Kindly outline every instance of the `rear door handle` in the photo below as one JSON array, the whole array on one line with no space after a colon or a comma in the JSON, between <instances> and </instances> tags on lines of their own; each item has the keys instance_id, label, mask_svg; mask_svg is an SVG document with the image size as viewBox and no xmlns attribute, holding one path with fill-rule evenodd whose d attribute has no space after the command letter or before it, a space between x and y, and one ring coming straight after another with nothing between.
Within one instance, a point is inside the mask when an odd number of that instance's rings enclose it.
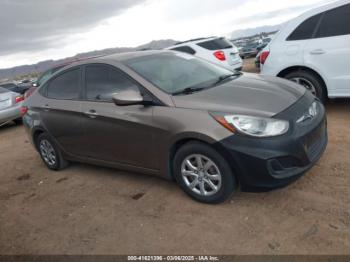
<instances>
[{"instance_id":1,"label":"rear door handle","mask_svg":"<svg viewBox=\"0 0 350 262\"><path fill-rule=\"evenodd\" d=\"M46 103L43 107L44 111L47 111L45 112L50 111L51 107L47 104Z\"/></svg>"},{"instance_id":2,"label":"rear door handle","mask_svg":"<svg viewBox=\"0 0 350 262\"><path fill-rule=\"evenodd\" d=\"M322 49L314 49L316 50L312 50L310 53L310 54L315 55L325 54L326 52Z\"/></svg>"},{"instance_id":3,"label":"rear door handle","mask_svg":"<svg viewBox=\"0 0 350 262\"><path fill-rule=\"evenodd\" d=\"M96 118L99 114L95 111L97 110L92 109L85 112L85 113L88 117L92 118Z\"/></svg>"}]
</instances>

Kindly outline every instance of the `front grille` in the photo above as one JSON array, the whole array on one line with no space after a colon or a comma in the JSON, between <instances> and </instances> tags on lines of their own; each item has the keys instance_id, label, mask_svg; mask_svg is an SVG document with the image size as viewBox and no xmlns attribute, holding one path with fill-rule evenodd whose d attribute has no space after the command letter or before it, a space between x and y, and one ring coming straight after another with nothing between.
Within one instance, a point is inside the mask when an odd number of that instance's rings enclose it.
<instances>
[{"instance_id":1,"label":"front grille","mask_svg":"<svg viewBox=\"0 0 350 262\"><path fill-rule=\"evenodd\" d=\"M310 161L311 162L316 161L323 149L327 141L327 136L324 130L322 130L322 132L320 136L316 139L314 143L309 146L307 150L307 155Z\"/></svg>"}]
</instances>

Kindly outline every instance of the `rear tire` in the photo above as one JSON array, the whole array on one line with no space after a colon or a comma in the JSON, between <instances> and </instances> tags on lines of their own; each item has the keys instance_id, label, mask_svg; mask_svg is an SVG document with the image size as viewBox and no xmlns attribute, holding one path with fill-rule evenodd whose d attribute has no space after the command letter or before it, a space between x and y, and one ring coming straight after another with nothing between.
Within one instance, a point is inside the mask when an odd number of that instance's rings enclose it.
<instances>
[{"instance_id":1,"label":"rear tire","mask_svg":"<svg viewBox=\"0 0 350 262\"><path fill-rule=\"evenodd\" d=\"M326 94L326 88L324 85L323 81L315 74L311 72L303 70L298 70L300 71L294 71L284 76L284 78L302 85L308 90L310 91L324 103L326 102L327 95Z\"/></svg>"},{"instance_id":2,"label":"rear tire","mask_svg":"<svg viewBox=\"0 0 350 262\"><path fill-rule=\"evenodd\" d=\"M12 121L17 125L21 125L23 123L22 118L18 118Z\"/></svg>"},{"instance_id":3,"label":"rear tire","mask_svg":"<svg viewBox=\"0 0 350 262\"><path fill-rule=\"evenodd\" d=\"M218 153L215 149L203 143L197 142L189 142L180 148L175 155L174 160L173 171L177 182L184 192L194 199L201 202L214 204L223 202L230 197L237 187L237 182L231 168L224 157Z\"/></svg>"},{"instance_id":4,"label":"rear tire","mask_svg":"<svg viewBox=\"0 0 350 262\"><path fill-rule=\"evenodd\" d=\"M40 155L43 161L48 168L56 171L61 170L68 166L68 162L63 158L62 153L54 141L48 134L44 133L41 133L36 140L36 145Z\"/></svg>"}]
</instances>

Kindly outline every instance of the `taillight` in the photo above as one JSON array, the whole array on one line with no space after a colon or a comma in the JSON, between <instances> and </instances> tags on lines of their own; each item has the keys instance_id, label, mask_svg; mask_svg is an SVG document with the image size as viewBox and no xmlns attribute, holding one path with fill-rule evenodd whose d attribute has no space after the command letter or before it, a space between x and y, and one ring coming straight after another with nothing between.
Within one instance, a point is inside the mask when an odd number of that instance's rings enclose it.
<instances>
[{"instance_id":1,"label":"taillight","mask_svg":"<svg viewBox=\"0 0 350 262\"><path fill-rule=\"evenodd\" d=\"M24 93L24 99L26 99L35 91L37 87L34 87L34 86L30 88Z\"/></svg>"},{"instance_id":2,"label":"taillight","mask_svg":"<svg viewBox=\"0 0 350 262\"><path fill-rule=\"evenodd\" d=\"M216 58L221 61L225 61L226 59L225 55L223 51L217 51L213 53Z\"/></svg>"},{"instance_id":3,"label":"taillight","mask_svg":"<svg viewBox=\"0 0 350 262\"><path fill-rule=\"evenodd\" d=\"M23 105L20 109L21 115L24 116L28 111L28 107L24 106Z\"/></svg>"},{"instance_id":4,"label":"taillight","mask_svg":"<svg viewBox=\"0 0 350 262\"><path fill-rule=\"evenodd\" d=\"M268 57L270 53L269 51L263 51L260 56L260 63L263 64L267 61L266 60Z\"/></svg>"},{"instance_id":5,"label":"taillight","mask_svg":"<svg viewBox=\"0 0 350 262\"><path fill-rule=\"evenodd\" d=\"M15 98L15 102L18 103L24 100L24 97L22 96L18 96Z\"/></svg>"}]
</instances>

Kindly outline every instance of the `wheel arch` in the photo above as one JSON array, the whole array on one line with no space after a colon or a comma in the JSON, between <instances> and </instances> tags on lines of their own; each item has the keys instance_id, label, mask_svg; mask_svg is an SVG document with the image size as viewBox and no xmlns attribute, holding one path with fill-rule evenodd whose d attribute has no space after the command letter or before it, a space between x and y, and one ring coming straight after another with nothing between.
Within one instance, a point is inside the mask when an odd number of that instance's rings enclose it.
<instances>
[{"instance_id":1,"label":"wheel arch","mask_svg":"<svg viewBox=\"0 0 350 262\"><path fill-rule=\"evenodd\" d=\"M291 66L284 69L277 74L277 77L279 77L283 78L288 74L292 72L301 71L305 71L311 73L317 77L321 82L323 86L326 93L326 97L328 97L328 91L327 84L321 74L319 73L315 70L307 66L304 66L298 65L296 66Z\"/></svg>"},{"instance_id":2,"label":"wheel arch","mask_svg":"<svg viewBox=\"0 0 350 262\"><path fill-rule=\"evenodd\" d=\"M236 174L239 172L238 168L238 164L236 164L235 160L225 148L224 146L212 139L206 136L200 136L198 137L191 137L181 138L175 141L172 145L169 150L168 161L168 173L169 179L174 180L175 180L175 178L173 172L173 160L177 151L183 146L188 143L193 142L197 142L205 144L213 148L226 160L235 176L236 182L238 186L240 184L239 175Z\"/></svg>"},{"instance_id":3,"label":"wheel arch","mask_svg":"<svg viewBox=\"0 0 350 262\"><path fill-rule=\"evenodd\" d=\"M34 146L35 146L36 150L38 150L37 144L37 140L40 135L44 133L45 133L44 129L40 128L36 128L32 133L32 137Z\"/></svg>"}]
</instances>

